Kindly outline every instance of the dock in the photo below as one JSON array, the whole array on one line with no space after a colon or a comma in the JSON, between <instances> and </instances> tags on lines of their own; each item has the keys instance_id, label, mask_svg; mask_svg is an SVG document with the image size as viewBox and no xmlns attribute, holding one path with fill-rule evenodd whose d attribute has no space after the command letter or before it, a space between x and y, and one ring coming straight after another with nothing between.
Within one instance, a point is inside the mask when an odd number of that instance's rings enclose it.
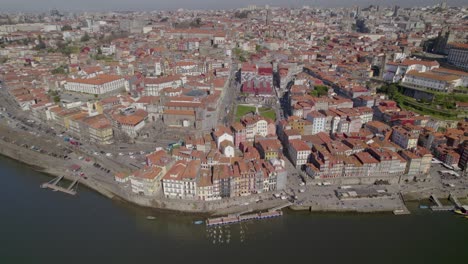
<instances>
[{"instance_id":1,"label":"dock","mask_svg":"<svg viewBox=\"0 0 468 264\"><path fill-rule=\"evenodd\" d=\"M437 207L443 207L443 205L437 197L436 197L433 193L430 197L431 200L435 202L433 203L436 203Z\"/></svg>"},{"instance_id":2,"label":"dock","mask_svg":"<svg viewBox=\"0 0 468 264\"><path fill-rule=\"evenodd\" d=\"M59 191L64 193L72 195L76 195L76 188L74 189L75 185L76 187L79 181L79 177L76 177L74 181L66 188L59 186L58 183L65 177L63 176L59 176L50 181L42 184L40 187L45 189L46 188L51 189L55 191Z\"/></svg>"},{"instance_id":3,"label":"dock","mask_svg":"<svg viewBox=\"0 0 468 264\"><path fill-rule=\"evenodd\" d=\"M436 206L432 206L429 208L433 211L438 212L449 211L453 211L455 208L455 206L449 206L451 205L445 206L444 206L437 197L433 194L430 197L430 199L436 203Z\"/></svg>"},{"instance_id":4,"label":"dock","mask_svg":"<svg viewBox=\"0 0 468 264\"><path fill-rule=\"evenodd\" d=\"M408 215L412 213L405 207L404 207L400 209L397 209L393 210L393 214L396 215Z\"/></svg>"},{"instance_id":5,"label":"dock","mask_svg":"<svg viewBox=\"0 0 468 264\"><path fill-rule=\"evenodd\" d=\"M251 220L258 220L271 218L278 217L283 215L282 211L267 211L269 212L258 213L243 215L232 215L224 217L212 218L207 219L206 221L206 225L209 226L215 226L233 224Z\"/></svg>"},{"instance_id":6,"label":"dock","mask_svg":"<svg viewBox=\"0 0 468 264\"><path fill-rule=\"evenodd\" d=\"M449 196L449 200L453 203L454 203L457 208L460 208L464 206L459 202L459 201L457 197L452 194L454 193L450 193Z\"/></svg>"},{"instance_id":7,"label":"dock","mask_svg":"<svg viewBox=\"0 0 468 264\"><path fill-rule=\"evenodd\" d=\"M448 211L452 211L456 208L453 206L432 206L429 208L433 211L438 212Z\"/></svg>"},{"instance_id":8,"label":"dock","mask_svg":"<svg viewBox=\"0 0 468 264\"><path fill-rule=\"evenodd\" d=\"M403 204L400 208L393 210L393 214L396 215L407 215L411 214L411 211L408 209L402 194L403 193L399 192L399 196Z\"/></svg>"}]
</instances>

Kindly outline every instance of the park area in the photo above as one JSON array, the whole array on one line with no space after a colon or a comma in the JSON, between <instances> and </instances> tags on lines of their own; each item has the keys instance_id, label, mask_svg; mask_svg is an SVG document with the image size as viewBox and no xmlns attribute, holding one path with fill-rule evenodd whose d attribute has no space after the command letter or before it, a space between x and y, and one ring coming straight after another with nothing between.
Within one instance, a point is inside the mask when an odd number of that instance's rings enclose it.
<instances>
[{"instance_id":1,"label":"park area","mask_svg":"<svg viewBox=\"0 0 468 264\"><path fill-rule=\"evenodd\" d=\"M430 95L431 99L417 99L407 95L404 90L409 88L393 84L391 85L385 85L376 91L379 92L389 94L390 99L395 100L399 106L406 110L410 110L418 113L422 115L429 115L438 119L451 120L457 120L467 115L466 111L461 109L456 109L456 102L468 102L468 94L452 93L443 93L425 90L424 93Z\"/></svg>"},{"instance_id":2,"label":"park area","mask_svg":"<svg viewBox=\"0 0 468 264\"><path fill-rule=\"evenodd\" d=\"M256 108L257 107L244 105L239 105L237 106L236 117L236 121L238 121L244 116L250 113L255 114ZM274 121L276 120L276 114L274 109L267 107L260 107L259 110L259 114L264 117L268 118Z\"/></svg>"}]
</instances>

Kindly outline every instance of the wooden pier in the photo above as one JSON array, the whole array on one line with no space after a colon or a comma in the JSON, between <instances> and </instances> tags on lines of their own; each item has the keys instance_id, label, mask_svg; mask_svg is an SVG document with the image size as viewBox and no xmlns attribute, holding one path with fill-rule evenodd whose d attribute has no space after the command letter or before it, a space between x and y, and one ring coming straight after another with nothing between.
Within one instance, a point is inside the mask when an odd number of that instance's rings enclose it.
<instances>
[{"instance_id":1,"label":"wooden pier","mask_svg":"<svg viewBox=\"0 0 468 264\"><path fill-rule=\"evenodd\" d=\"M230 224L238 223L243 221L254 220L258 220L272 218L282 216L282 211L271 211L267 212L259 213L244 215L232 215L224 217L212 218L206 220L206 225L209 226L225 225Z\"/></svg>"},{"instance_id":2,"label":"wooden pier","mask_svg":"<svg viewBox=\"0 0 468 264\"><path fill-rule=\"evenodd\" d=\"M58 183L65 177L63 176L58 176L52 180L41 185L41 188L46 188L51 189L55 191L59 191L64 193L72 195L76 195L76 188L74 189L75 185L76 187L79 181L79 177L76 177L74 181L66 188L59 186Z\"/></svg>"}]
</instances>

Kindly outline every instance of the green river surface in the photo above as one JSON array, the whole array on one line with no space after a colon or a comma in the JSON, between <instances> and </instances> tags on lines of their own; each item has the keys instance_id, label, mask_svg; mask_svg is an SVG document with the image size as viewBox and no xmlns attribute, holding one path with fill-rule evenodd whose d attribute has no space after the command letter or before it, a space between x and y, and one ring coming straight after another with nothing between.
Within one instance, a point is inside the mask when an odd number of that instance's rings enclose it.
<instances>
[{"instance_id":1,"label":"green river surface","mask_svg":"<svg viewBox=\"0 0 468 264\"><path fill-rule=\"evenodd\" d=\"M396 216L389 214L326 214L286 211L283 217L267 220L246 222L234 225L212 228L193 224L193 221L204 219L200 216L141 208L125 203L108 199L80 185L76 197L39 188L40 183L48 181L50 177L37 172L23 164L0 156L0 172L2 187L0 194L0 264L9 263L468 263L468 219L449 213L433 213L427 210L418 209L418 204L411 204L412 215ZM155 216L156 220L146 220L149 215Z\"/></svg>"}]
</instances>

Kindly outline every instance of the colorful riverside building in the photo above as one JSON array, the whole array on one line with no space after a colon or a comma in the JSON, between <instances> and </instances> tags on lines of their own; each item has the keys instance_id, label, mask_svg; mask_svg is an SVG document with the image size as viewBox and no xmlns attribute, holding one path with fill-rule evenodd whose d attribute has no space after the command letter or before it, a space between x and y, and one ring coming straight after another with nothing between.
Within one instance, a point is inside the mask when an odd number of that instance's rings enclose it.
<instances>
[{"instance_id":1,"label":"colorful riverside building","mask_svg":"<svg viewBox=\"0 0 468 264\"><path fill-rule=\"evenodd\" d=\"M305 165L307 174L314 180L324 180L338 184L372 184L378 180L388 181L390 183L397 183L402 175L407 171L407 161L401 156L395 152L384 148L369 148L365 151L352 154L341 153L333 155L326 147L317 145L312 149L314 150L310 157L311 162ZM414 161L412 168L417 166L417 170L425 171L427 161L425 155L423 160Z\"/></svg>"},{"instance_id":2,"label":"colorful riverside building","mask_svg":"<svg viewBox=\"0 0 468 264\"><path fill-rule=\"evenodd\" d=\"M185 160L177 161L173 167L166 173L162 179L163 194L166 198L192 200L200 200L209 201L232 197L246 196L257 193L261 193L285 189L287 178L287 172L284 168L284 161L277 159L273 159L269 161L261 160L246 161L248 160L238 160L231 164L219 164L207 169L200 167L201 163L197 160L187 161Z\"/></svg>"}]
</instances>

